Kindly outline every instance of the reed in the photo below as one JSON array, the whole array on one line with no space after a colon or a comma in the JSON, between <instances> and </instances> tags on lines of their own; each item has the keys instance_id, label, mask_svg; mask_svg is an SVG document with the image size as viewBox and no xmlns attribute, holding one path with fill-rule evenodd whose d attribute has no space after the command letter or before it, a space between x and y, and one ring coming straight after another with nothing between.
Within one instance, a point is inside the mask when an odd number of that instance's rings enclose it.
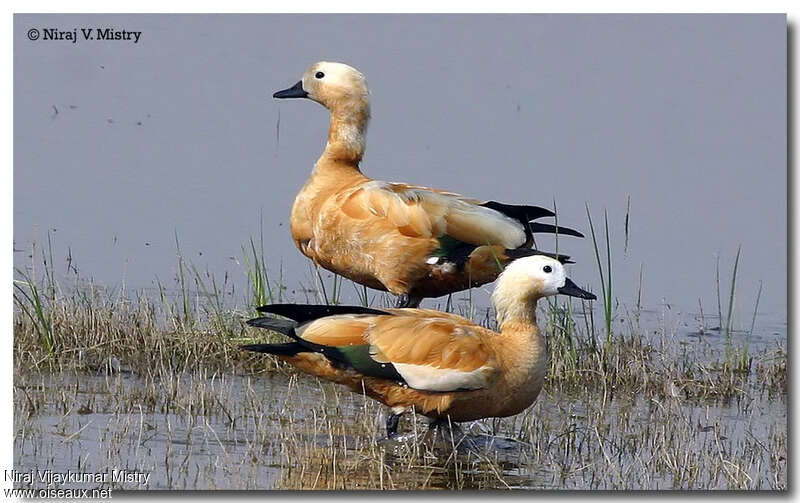
<instances>
[{"instance_id":1,"label":"reed","mask_svg":"<svg viewBox=\"0 0 800 503\"><path fill-rule=\"evenodd\" d=\"M250 304L253 308L273 302L273 294L263 255L263 242L260 243L258 250L252 237L249 240L249 247L241 247L247 270L248 283L250 290Z\"/></svg>"},{"instance_id":2,"label":"reed","mask_svg":"<svg viewBox=\"0 0 800 503\"><path fill-rule=\"evenodd\" d=\"M177 231L174 234L176 247L178 266L178 271L177 278L179 286L179 291L181 295L181 300L182 314L179 320L184 330L190 330L194 323L194 319L192 315L193 311L191 306L189 286L186 280L186 268L184 258L181 251Z\"/></svg>"},{"instance_id":3,"label":"reed","mask_svg":"<svg viewBox=\"0 0 800 503\"><path fill-rule=\"evenodd\" d=\"M48 307L45 306L45 301L39 291L35 278L33 278L20 269L16 269L16 273L23 279L21 280L14 279L14 301L16 306L31 320L39 341L51 358L55 359L55 347L51 319Z\"/></svg>"},{"instance_id":4,"label":"reed","mask_svg":"<svg viewBox=\"0 0 800 503\"><path fill-rule=\"evenodd\" d=\"M721 284L719 274L719 255L716 264L716 288L720 323L717 329L724 338L725 344L725 360L722 364L725 368L735 372L750 373L752 361L749 354L749 340L753 330L761 293L761 283L755 302L754 311L749 332L744 332L746 335L740 344L735 344L734 337L735 330L734 321L736 285L742 246L738 246L730 277L730 284L728 288L727 307L724 316L719 305L721 296Z\"/></svg>"},{"instance_id":5,"label":"reed","mask_svg":"<svg viewBox=\"0 0 800 503\"><path fill-rule=\"evenodd\" d=\"M741 250L741 245L737 250L732 272L728 300L728 306L725 323L725 327L724 331L727 344L730 345L732 324L733 319L735 292L736 280Z\"/></svg>"},{"instance_id":6,"label":"reed","mask_svg":"<svg viewBox=\"0 0 800 503\"><path fill-rule=\"evenodd\" d=\"M57 301L56 294L56 283L53 271L53 256L51 235L48 230L47 237L48 249L47 253L42 253L41 259L43 264L44 278L40 284L36 278L36 268L37 254L36 243L32 244L30 273L23 269L15 268L15 272L20 279L15 279L13 296L15 305L33 322L33 326L40 343L52 360L56 360L56 351L51 311Z\"/></svg>"},{"instance_id":7,"label":"reed","mask_svg":"<svg viewBox=\"0 0 800 503\"><path fill-rule=\"evenodd\" d=\"M607 211L604 211L605 244L606 260L606 269L604 273L603 265L594 226L587 202L586 207L586 211L591 234L592 240L601 286L601 297L603 301L606 342L606 347L610 344L613 338L612 324L613 320L612 272L611 247L610 236L608 226L608 218Z\"/></svg>"},{"instance_id":8,"label":"reed","mask_svg":"<svg viewBox=\"0 0 800 503\"><path fill-rule=\"evenodd\" d=\"M757 313L760 299L762 291L763 282L759 280L759 285L756 297L751 324L748 335L749 340L752 336L754 331Z\"/></svg>"}]
</instances>

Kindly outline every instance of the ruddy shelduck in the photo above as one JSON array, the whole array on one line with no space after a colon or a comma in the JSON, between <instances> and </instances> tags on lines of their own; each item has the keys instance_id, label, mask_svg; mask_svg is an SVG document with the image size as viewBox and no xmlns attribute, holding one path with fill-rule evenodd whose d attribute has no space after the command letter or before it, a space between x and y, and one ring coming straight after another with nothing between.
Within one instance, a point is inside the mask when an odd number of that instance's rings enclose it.
<instances>
[{"instance_id":1,"label":"ruddy shelduck","mask_svg":"<svg viewBox=\"0 0 800 503\"><path fill-rule=\"evenodd\" d=\"M372 180L362 173L359 166L365 151L365 136L370 115L369 93L365 77L357 70L342 63L318 62L311 66L295 86L274 94L274 98L308 98L325 106L330 112L330 126L327 144L311 175L295 199L290 215L290 228L295 243L301 252L320 266L371 288L388 291L399 296L398 307L416 307L424 297L437 297L494 281L504 266L514 259L536 253L532 234L539 232L557 233L582 237L581 233L571 229L531 221L555 214L546 208L469 199L454 193L418 186Z\"/></svg>"},{"instance_id":2,"label":"ruddy shelduck","mask_svg":"<svg viewBox=\"0 0 800 503\"><path fill-rule=\"evenodd\" d=\"M567 278L563 264L549 256L535 255L514 260L499 277L492 298L500 331L494 332L457 315L433 310L406 308L371 309L366 307L280 304L259 307L260 312L276 314L292 320L264 317L248 320L249 325L280 332L292 338L293 342L278 344L256 344L240 346L244 350L273 354L304 372L349 387L353 392L365 394L392 408L386 424L388 437L395 436L401 414L412 409L434 420L467 421L491 417L505 417L520 413L533 403L541 389L548 361L545 340L537 328L536 305L539 298L560 294L595 300L595 295L581 289Z\"/></svg>"}]
</instances>

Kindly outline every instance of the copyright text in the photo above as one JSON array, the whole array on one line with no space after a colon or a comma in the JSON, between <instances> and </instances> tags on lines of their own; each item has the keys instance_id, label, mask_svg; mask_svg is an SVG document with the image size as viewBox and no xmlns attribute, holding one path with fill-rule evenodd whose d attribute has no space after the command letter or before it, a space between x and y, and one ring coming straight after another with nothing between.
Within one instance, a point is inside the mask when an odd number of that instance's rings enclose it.
<instances>
[{"instance_id":1,"label":"copyright text","mask_svg":"<svg viewBox=\"0 0 800 503\"><path fill-rule=\"evenodd\" d=\"M83 28L74 28L70 30L64 30L56 28L46 27L40 28L30 28L27 32L27 38L32 41L59 41L72 43L74 44L80 41L91 41L104 42L127 41L136 44L139 42L142 32L123 29L105 27Z\"/></svg>"}]
</instances>

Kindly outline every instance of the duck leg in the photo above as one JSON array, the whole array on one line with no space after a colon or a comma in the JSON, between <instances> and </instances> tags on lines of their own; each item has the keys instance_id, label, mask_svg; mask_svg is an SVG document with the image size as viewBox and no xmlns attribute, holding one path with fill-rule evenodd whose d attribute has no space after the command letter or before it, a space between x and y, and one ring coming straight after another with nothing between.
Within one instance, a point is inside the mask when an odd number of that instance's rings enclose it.
<instances>
[{"instance_id":1,"label":"duck leg","mask_svg":"<svg viewBox=\"0 0 800 503\"><path fill-rule=\"evenodd\" d=\"M428 435L433 435L434 440L440 435L441 436L439 441L444 442L444 447L454 446L455 449L460 451L463 449L473 450L477 449L477 445L468 435L464 433L460 426L456 423L451 422L446 418L437 418L429 423L428 428Z\"/></svg>"},{"instance_id":2,"label":"duck leg","mask_svg":"<svg viewBox=\"0 0 800 503\"><path fill-rule=\"evenodd\" d=\"M397 436L397 430L400 418L403 413L396 413L392 412L387 418L386 423L387 438L392 439Z\"/></svg>"},{"instance_id":3,"label":"duck leg","mask_svg":"<svg viewBox=\"0 0 800 503\"><path fill-rule=\"evenodd\" d=\"M395 307L398 308L407 308L410 301L408 294L403 293L405 294L402 294L397 297Z\"/></svg>"},{"instance_id":4,"label":"duck leg","mask_svg":"<svg viewBox=\"0 0 800 503\"><path fill-rule=\"evenodd\" d=\"M429 422L428 427L429 431L438 429L442 429L449 428L448 419L438 418Z\"/></svg>"},{"instance_id":5,"label":"duck leg","mask_svg":"<svg viewBox=\"0 0 800 503\"><path fill-rule=\"evenodd\" d=\"M422 300L422 297L412 297L405 293L398 296L395 307L398 308L417 308L420 304Z\"/></svg>"},{"instance_id":6,"label":"duck leg","mask_svg":"<svg viewBox=\"0 0 800 503\"><path fill-rule=\"evenodd\" d=\"M429 423L428 428L428 432L436 430L442 433L443 438L454 437L458 439L463 438L465 435L457 423L452 423L446 418L437 418Z\"/></svg>"}]
</instances>

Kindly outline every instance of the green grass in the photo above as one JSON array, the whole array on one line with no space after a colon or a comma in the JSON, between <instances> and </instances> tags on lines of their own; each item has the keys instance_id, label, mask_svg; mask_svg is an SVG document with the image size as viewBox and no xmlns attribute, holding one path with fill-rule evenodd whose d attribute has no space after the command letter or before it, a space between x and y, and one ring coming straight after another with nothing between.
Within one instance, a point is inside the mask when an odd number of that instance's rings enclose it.
<instances>
[{"instance_id":1,"label":"green grass","mask_svg":"<svg viewBox=\"0 0 800 503\"><path fill-rule=\"evenodd\" d=\"M31 322L40 343L50 357L55 359L53 328L51 323L50 310L45 306L45 302L39 291L36 281L21 270L17 269L17 274L23 278L20 280L14 280L14 300L19 309L26 315Z\"/></svg>"},{"instance_id":2,"label":"green grass","mask_svg":"<svg viewBox=\"0 0 800 503\"><path fill-rule=\"evenodd\" d=\"M730 345L734 306L735 292L736 280L741 250L741 245L737 250L732 272L728 300L728 307L725 322L725 328L724 332L727 344Z\"/></svg>"},{"instance_id":3,"label":"green grass","mask_svg":"<svg viewBox=\"0 0 800 503\"><path fill-rule=\"evenodd\" d=\"M53 270L53 263L52 242L50 232L47 233L48 253L42 253L41 257L44 273L44 278L37 282L36 273L37 252L35 244L32 246L31 257L32 266L29 273L22 269L15 268L15 272L19 279L14 279L14 303L30 320L41 345L52 360L56 359L54 332L52 321L52 311L57 300L56 295L56 283Z\"/></svg>"},{"instance_id":4,"label":"green grass","mask_svg":"<svg viewBox=\"0 0 800 503\"><path fill-rule=\"evenodd\" d=\"M721 283L719 269L720 259L717 255L715 275L719 322L718 330L725 340L725 360L723 365L732 371L739 372L749 372L752 363L749 353L749 340L755 327L755 323L761 292L762 283L759 283L759 289L756 297L750 329L741 345L736 345L734 341L734 334L735 330L734 323L736 286L741 254L741 246L738 246L734 260L731 273L727 299L727 310L723 313L721 303Z\"/></svg>"},{"instance_id":5,"label":"green grass","mask_svg":"<svg viewBox=\"0 0 800 503\"><path fill-rule=\"evenodd\" d=\"M253 308L273 302L273 294L263 254L263 243L260 244L260 248L258 250L251 236L249 243L249 247L242 247L242 253L246 264L248 277L248 284L250 288L250 304Z\"/></svg>"},{"instance_id":6,"label":"green grass","mask_svg":"<svg viewBox=\"0 0 800 503\"><path fill-rule=\"evenodd\" d=\"M750 328L748 334L748 340L752 337L755 327L756 318L758 310L758 307L762 291L763 282L759 280L759 286L757 294L751 323Z\"/></svg>"},{"instance_id":7,"label":"green grass","mask_svg":"<svg viewBox=\"0 0 800 503\"><path fill-rule=\"evenodd\" d=\"M181 296L181 304L182 310L179 320L185 330L191 330L194 323L194 319L192 315L193 311L190 300L190 293L186 278L185 261L180 249L180 245L177 233L175 230L175 240L178 264L178 277L179 289Z\"/></svg>"}]
</instances>

